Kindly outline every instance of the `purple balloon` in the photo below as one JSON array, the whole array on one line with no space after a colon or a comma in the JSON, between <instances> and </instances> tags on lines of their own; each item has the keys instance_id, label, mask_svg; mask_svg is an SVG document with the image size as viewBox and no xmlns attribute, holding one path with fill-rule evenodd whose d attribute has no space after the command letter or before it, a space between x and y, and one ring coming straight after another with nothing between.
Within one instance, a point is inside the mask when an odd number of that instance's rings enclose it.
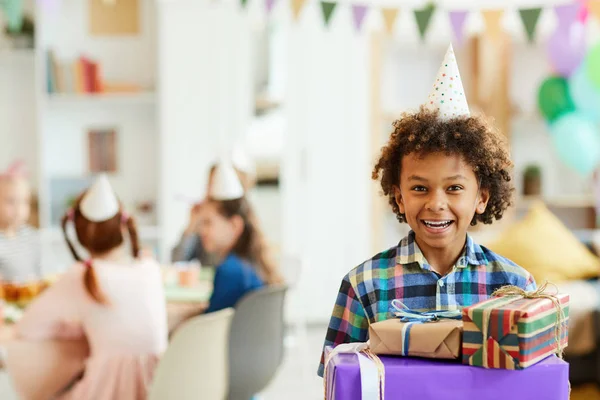
<instances>
[{"instance_id":1,"label":"purple balloon","mask_svg":"<svg viewBox=\"0 0 600 400\"><path fill-rule=\"evenodd\" d=\"M548 54L552 65L557 73L565 77L569 77L574 72L584 59L586 52L586 44L584 27L579 21L566 26L559 26L549 39L548 44Z\"/></svg>"}]
</instances>

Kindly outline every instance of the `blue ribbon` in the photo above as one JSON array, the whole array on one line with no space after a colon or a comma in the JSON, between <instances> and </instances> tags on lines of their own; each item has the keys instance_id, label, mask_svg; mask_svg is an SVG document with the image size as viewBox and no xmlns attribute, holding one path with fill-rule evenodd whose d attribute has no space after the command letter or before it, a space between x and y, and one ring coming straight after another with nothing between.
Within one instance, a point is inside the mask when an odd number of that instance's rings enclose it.
<instances>
[{"instance_id":1,"label":"blue ribbon","mask_svg":"<svg viewBox=\"0 0 600 400\"><path fill-rule=\"evenodd\" d=\"M395 317L399 318L401 322L410 322L421 323L434 322L443 319L447 319L462 320L462 314L461 310L441 310L419 311L411 310L403 303L399 299L394 299L391 303L392 313Z\"/></svg>"}]
</instances>

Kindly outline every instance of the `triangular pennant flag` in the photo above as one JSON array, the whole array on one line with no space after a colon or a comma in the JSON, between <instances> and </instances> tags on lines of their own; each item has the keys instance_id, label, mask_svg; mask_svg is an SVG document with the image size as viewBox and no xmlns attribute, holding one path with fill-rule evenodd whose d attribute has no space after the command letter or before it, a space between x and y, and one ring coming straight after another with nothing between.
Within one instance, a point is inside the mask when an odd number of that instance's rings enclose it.
<instances>
[{"instance_id":1,"label":"triangular pennant flag","mask_svg":"<svg viewBox=\"0 0 600 400\"><path fill-rule=\"evenodd\" d=\"M296 22L304 5L306 1L307 0L293 0L291 1L292 11L293 17Z\"/></svg>"},{"instance_id":2,"label":"triangular pennant flag","mask_svg":"<svg viewBox=\"0 0 600 400\"><path fill-rule=\"evenodd\" d=\"M368 7L364 5L352 5L352 11L354 23L355 27L357 31L360 31L363 22L368 10Z\"/></svg>"},{"instance_id":3,"label":"triangular pennant flag","mask_svg":"<svg viewBox=\"0 0 600 400\"><path fill-rule=\"evenodd\" d=\"M266 7L267 15L270 14L271 11L274 5L275 1L276 0L266 0Z\"/></svg>"},{"instance_id":4,"label":"triangular pennant flag","mask_svg":"<svg viewBox=\"0 0 600 400\"><path fill-rule=\"evenodd\" d=\"M392 34L394 29L394 25L399 11L397 8L382 8L382 13L386 30L387 33Z\"/></svg>"},{"instance_id":5,"label":"triangular pennant flag","mask_svg":"<svg viewBox=\"0 0 600 400\"><path fill-rule=\"evenodd\" d=\"M590 13L591 14L596 18L600 20L600 0L590 0L587 5Z\"/></svg>"},{"instance_id":6,"label":"triangular pennant flag","mask_svg":"<svg viewBox=\"0 0 600 400\"><path fill-rule=\"evenodd\" d=\"M5 14L7 22L7 29L11 32L17 32L21 30L23 22L24 13L22 0L0 0L0 8L4 9Z\"/></svg>"},{"instance_id":7,"label":"triangular pennant flag","mask_svg":"<svg viewBox=\"0 0 600 400\"><path fill-rule=\"evenodd\" d=\"M503 15L503 10L486 10L481 12L485 21L486 29L487 34L493 38L496 38L500 36L503 30L501 24L501 19Z\"/></svg>"},{"instance_id":8,"label":"triangular pennant flag","mask_svg":"<svg viewBox=\"0 0 600 400\"><path fill-rule=\"evenodd\" d=\"M537 24L542 10L541 8L532 8L528 9L520 9L519 12L524 26L526 31L529 42L533 42L534 38L535 30Z\"/></svg>"},{"instance_id":9,"label":"triangular pennant flag","mask_svg":"<svg viewBox=\"0 0 600 400\"><path fill-rule=\"evenodd\" d=\"M435 5L430 3L424 8L420 10L415 10L414 13L415 17L418 27L421 39L424 39L427 29L431 20L432 15L435 10Z\"/></svg>"},{"instance_id":10,"label":"triangular pennant flag","mask_svg":"<svg viewBox=\"0 0 600 400\"><path fill-rule=\"evenodd\" d=\"M247 4L248 0L240 0L240 1L242 8L245 8Z\"/></svg>"},{"instance_id":11,"label":"triangular pennant flag","mask_svg":"<svg viewBox=\"0 0 600 400\"><path fill-rule=\"evenodd\" d=\"M321 5L323 14L324 21L326 26L328 26L330 20L334 10L337 4L333 2L331 2L321 1Z\"/></svg>"},{"instance_id":12,"label":"triangular pennant flag","mask_svg":"<svg viewBox=\"0 0 600 400\"><path fill-rule=\"evenodd\" d=\"M468 11L452 11L449 13L449 17L456 41L460 44L464 43L464 26L466 19L468 15Z\"/></svg>"}]
</instances>

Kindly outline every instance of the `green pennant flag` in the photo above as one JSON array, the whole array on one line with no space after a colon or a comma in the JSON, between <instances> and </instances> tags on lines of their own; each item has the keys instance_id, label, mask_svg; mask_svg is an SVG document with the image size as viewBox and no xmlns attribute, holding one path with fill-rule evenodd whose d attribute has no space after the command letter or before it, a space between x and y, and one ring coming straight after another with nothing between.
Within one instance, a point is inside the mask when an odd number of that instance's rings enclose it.
<instances>
[{"instance_id":1,"label":"green pennant flag","mask_svg":"<svg viewBox=\"0 0 600 400\"><path fill-rule=\"evenodd\" d=\"M532 8L530 9L520 9L519 12L526 31L529 42L533 42L534 38L535 30L537 24L542 10L541 8Z\"/></svg>"},{"instance_id":2,"label":"green pennant flag","mask_svg":"<svg viewBox=\"0 0 600 400\"><path fill-rule=\"evenodd\" d=\"M242 8L245 8L247 4L248 0L240 0Z\"/></svg>"},{"instance_id":3,"label":"green pennant flag","mask_svg":"<svg viewBox=\"0 0 600 400\"><path fill-rule=\"evenodd\" d=\"M435 6L433 3L429 3L425 8L419 10L415 10L414 13L418 27L421 39L424 39L427 30L431 20L432 15L435 10Z\"/></svg>"},{"instance_id":4,"label":"green pennant flag","mask_svg":"<svg viewBox=\"0 0 600 400\"><path fill-rule=\"evenodd\" d=\"M325 24L327 27L328 25L334 10L337 4L333 2L331 2L321 1L322 10Z\"/></svg>"}]
</instances>

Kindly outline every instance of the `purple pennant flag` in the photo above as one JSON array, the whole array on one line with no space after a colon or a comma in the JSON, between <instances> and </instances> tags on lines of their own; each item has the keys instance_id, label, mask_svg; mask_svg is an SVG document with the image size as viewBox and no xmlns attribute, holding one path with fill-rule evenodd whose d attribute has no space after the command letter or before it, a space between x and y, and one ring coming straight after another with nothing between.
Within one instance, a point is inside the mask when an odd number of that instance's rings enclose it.
<instances>
[{"instance_id":1,"label":"purple pennant flag","mask_svg":"<svg viewBox=\"0 0 600 400\"><path fill-rule=\"evenodd\" d=\"M555 11L558 19L558 24L559 28L569 27L573 23L577 17L581 6L579 3L572 3L574 4L561 5L555 7Z\"/></svg>"},{"instance_id":2,"label":"purple pennant flag","mask_svg":"<svg viewBox=\"0 0 600 400\"><path fill-rule=\"evenodd\" d=\"M464 26L466 19L468 15L468 11L450 11L449 16L453 31L456 39L459 44L462 44L464 40L463 34L464 32Z\"/></svg>"},{"instance_id":3,"label":"purple pennant flag","mask_svg":"<svg viewBox=\"0 0 600 400\"><path fill-rule=\"evenodd\" d=\"M352 10L354 22L357 31L360 31L363 22L365 17L368 10L368 7L364 5L359 5L357 4L352 6Z\"/></svg>"},{"instance_id":4,"label":"purple pennant flag","mask_svg":"<svg viewBox=\"0 0 600 400\"><path fill-rule=\"evenodd\" d=\"M275 1L276 0L266 0L266 6L267 14L271 14L270 13L274 5Z\"/></svg>"}]
</instances>

